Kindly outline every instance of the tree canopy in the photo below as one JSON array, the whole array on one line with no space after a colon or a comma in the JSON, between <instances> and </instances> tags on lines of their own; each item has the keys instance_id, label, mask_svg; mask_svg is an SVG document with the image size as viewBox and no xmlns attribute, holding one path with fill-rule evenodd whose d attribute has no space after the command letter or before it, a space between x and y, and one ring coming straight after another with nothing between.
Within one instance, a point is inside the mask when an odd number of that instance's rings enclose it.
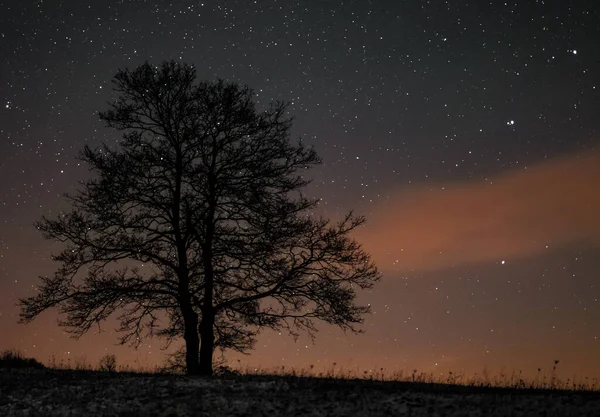
<instances>
[{"instance_id":1,"label":"tree canopy","mask_svg":"<svg viewBox=\"0 0 600 417\"><path fill-rule=\"evenodd\" d=\"M62 241L65 248L53 258L61 265L53 276L42 278L36 295L20 300L22 322L29 322L49 308L59 307L60 321L77 338L116 312L120 320L121 342L135 345L148 334L185 340L185 364L188 373L211 375L214 348L248 351L261 328L287 329L293 334L303 330L313 334L318 320L355 332L370 307L356 304L356 290L372 288L381 276L369 256L349 234L366 221L350 212L336 223L313 214L319 200L306 197L301 190L310 182L307 169L322 162L314 149L290 138L292 123L284 103L274 102L264 110L257 110L252 89L237 83L222 81L198 81L194 66L172 61L156 66L146 63L134 69L119 70L114 78L115 99L100 116L107 126L123 133L117 145L83 149L80 158L89 165L92 175L75 193L67 196L72 208L55 219L43 218L35 224L47 239Z\"/></svg>"}]
</instances>

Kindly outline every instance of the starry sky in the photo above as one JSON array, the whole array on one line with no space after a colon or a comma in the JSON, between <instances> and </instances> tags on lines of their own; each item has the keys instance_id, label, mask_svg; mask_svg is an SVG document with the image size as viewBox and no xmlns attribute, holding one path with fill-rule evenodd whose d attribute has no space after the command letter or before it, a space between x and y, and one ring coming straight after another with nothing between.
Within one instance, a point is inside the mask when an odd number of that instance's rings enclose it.
<instances>
[{"instance_id":1,"label":"starry sky","mask_svg":"<svg viewBox=\"0 0 600 417\"><path fill-rule=\"evenodd\" d=\"M600 377L600 117L600 24L597 0L538 1L278 0L235 1L65 0L2 0L0 6L0 204L0 349L16 348L41 360L86 361L93 364L106 352L116 352L119 362L149 367L164 360L161 340L147 340L138 351L118 346L112 322L74 342L56 324L55 312L47 312L30 325L18 325L17 299L33 294L38 276L51 274L57 266L48 259L59 247L43 239L32 224L43 215L51 216L68 207L60 195L73 190L89 174L75 157L84 145L114 144L120 137L100 123L96 112L105 110L111 95L111 79L119 68L133 68L146 61L181 60L195 65L200 79L222 78L242 82L254 88L259 106L275 99L289 101L296 134L315 147L325 162L313 171L309 194L322 198L320 213L335 219L351 208L367 216L368 224L355 234L383 271L383 280L373 291L360 294L359 301L373 306L360 335L346 335L334 328L322 326L315 342L270 332L262 334L252 355L229 358L247 367L336 367L359 372L367 370L482 373L517 369L530 376L559 360L560 376Z\"/></svg>"}]
</instances>

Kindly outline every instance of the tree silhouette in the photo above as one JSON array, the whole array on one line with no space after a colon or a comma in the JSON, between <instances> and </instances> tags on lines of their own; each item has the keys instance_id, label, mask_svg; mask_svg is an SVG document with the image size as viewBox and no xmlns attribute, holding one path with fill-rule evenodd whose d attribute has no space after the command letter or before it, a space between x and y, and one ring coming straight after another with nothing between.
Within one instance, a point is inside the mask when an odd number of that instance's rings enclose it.
<instances>
[{"instance_id":1,"label":"tree silhouette","mask_svg":"<svg viewBox=\"0 0 600 417\"><path fill-rule=\"evenodd\" d=\"M198 83L194 66L170 61L156 67L146 63L133 70L119 70L114 79L116 98L100 118L110 127L123 132L123 139L115 146L85 147L80 156L94 175L75 193L67 196L73 209L53 220L44 217L36 224L47 239L62 241L66 248L53 258L61 264L53 277L42 277L38 294L20 301L22 322L29 322L50 307L59 307L59 322L77 338L116 311L120 321L121 343L138 344L142 337L150 335L166 336L169 342L182 336L185 341L185 363L188 374L211 375L214 348L248 351L261 328L286 329L296 336L299 329L314 335L316 319L353 331L369 308L355 304L355 289L371 288L381 276L367 254L348 234L365 220L351 213L337 223L310 215L318 200L305 197L300 190L309 183L305 170L321 161L314 149L290 142L291 119L286 114L286 104L276 102L260 113L255 107L251 88L222 81Z\"/></svg>"}]
</instances>

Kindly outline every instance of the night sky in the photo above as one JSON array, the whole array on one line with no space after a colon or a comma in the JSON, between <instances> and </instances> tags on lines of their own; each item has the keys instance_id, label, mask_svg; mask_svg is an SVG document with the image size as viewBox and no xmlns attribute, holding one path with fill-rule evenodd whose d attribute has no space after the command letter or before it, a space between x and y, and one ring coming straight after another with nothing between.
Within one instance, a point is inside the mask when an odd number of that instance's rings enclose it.
<instances>
[{"instance_id":1,"label":"night sky","mask_svg":"<svg viewBox=\"0 0 600 417\"><path fill-rule=\"evenodd\" d=\"M117 69L173 59L196 65L199 78L236 80L253 87L259 107L274 99L290 101L295 133L317 149L325 163L311 172L315 179L307 192L323 199L318 213L335 219L351 208L367 216L368 224L356 234L382 270L383 280L373 291L361 293L359 301L373 306L360 335L345 335L336 328L321 326L314 344L304 336L297 342L285 334L264 332L251 356L241 357L241 366L332 367L367 370L482 373L518 369L529 375L549 370L557 359L560 377L600 377L600 14L597 0L561 1L388 1L364 0L148 1L0 0L0 336L0 349L15 348L46 363L53 354L57 360L95 362L106 352L116 352L119 363L151 367L164 359L162 340L147 340L138 351L118 346L113 321L75 342L56 325L55 311L47 312L30 325L18 325L17 299L32 295L39 275L50 275L58 266L48 259L59 247L43 239L32 224L43 215L53 216L68 207L61 196L87 177L87 169L75 159L84 145L116 144L120 134L101 125L96 112L106 110L111 96L111 80Z\"/></svg>"}]
</instances>

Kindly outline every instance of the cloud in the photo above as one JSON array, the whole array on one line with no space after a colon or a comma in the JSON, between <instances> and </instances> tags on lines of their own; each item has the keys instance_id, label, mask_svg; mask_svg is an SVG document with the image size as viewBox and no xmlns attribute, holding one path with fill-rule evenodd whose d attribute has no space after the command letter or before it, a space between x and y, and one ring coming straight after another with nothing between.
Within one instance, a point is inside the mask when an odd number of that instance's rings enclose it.
<instances>
[{"instance_id":1,"label":"cloud","mask_svg":"<svg viewBox=\"0 0 600 417\"><path fill-rule=\"evenodd\" d=\"M509 170L487 180L461 182L442 187L438 184L410 188L391 193L389 198L379 204L368 214L368 224L356 233L356 237L372 255L382 270L430 270L481 262L508 262L512 259L530 257L566 244L582 241L600 244L600 152L590 152L542 162L523 168Z\"/></svg>"}]
</instances>

